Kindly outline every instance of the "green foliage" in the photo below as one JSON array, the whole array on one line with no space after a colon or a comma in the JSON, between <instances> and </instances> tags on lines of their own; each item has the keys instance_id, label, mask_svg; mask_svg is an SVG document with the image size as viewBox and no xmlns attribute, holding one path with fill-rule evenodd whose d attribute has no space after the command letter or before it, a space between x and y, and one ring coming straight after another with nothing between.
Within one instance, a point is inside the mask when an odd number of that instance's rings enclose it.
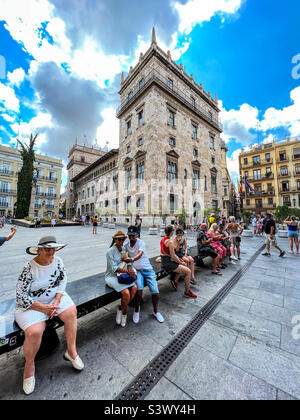
<instances>
[{"instance_id":1,"label":"green foliage","mask_svg":"<svg viewBox=\"0 0 300 420\"><path fill-rule=\"evenodd\" d=\"M212 208L207 208L203 210L204 217L210 217L211 214L215 214L216 221L218 222L220 218L221 209L220 211L220 209Z\"/></svg>"},{"instance_id":2,"label":"green foliage","mask_svg":"<svg viewBox=\"0 0 300 420\"><path fill-rule=\"evenodd\" d=\"M186 227L186 220L189 216L190 215L186 212L185 208L182 208L182 209L176 212L176 214L175 214L178 219L180 226L184 227L182 228L185 229Z\"/></svg>"},{"instance_id":3,"label":"green foliage","mask_svg":"<svg viewBox=\"0 0 300 420\"><path fill-rule=\"evenodd\" d=\"M300 217L300 209L298 208L289 208L288 206L284 205L282 206L277 206L274 212L274 216L276 221L282 224L287 217L290 216Z\"/></svg>"},{"instance_id":4,"label":"green foliage","mask_svg":"<svg viewBox=\"0 0 300 420\"><path fill-rule=\"evenodd\" d=\"M64 201L64 202L61 209L61 212L65 218L66 216L66 201Z\"/></svg>"},{"instance_id":5,"label":"green foliage","mask_svg":"<svg viewBox=\"0 0 300 420\"><path fill-rule=\"evenodd\" d=\"M28 216L30 204L32 187L33 176L34 162L35 161L34 146L38 135L37 133L34 137L31 133L29 141L29 146L26 145L17 140L21 147L21 154L23 162L23 166L21 170L18 175L17 192L17 199L16 218L22 219Z\"/></svg>"},{"instance_id":6,"label":"green foliage","mask_svg":"<svg viewBox=\"0 0 300 420\"><path fill-rule=\"evenodd\" d=\"M253 216L252 212L247 211L243 211L241 214L242 220L245 222L243 223L249 224L251 221L252 216Z\"/></svg>"}]
</instances>

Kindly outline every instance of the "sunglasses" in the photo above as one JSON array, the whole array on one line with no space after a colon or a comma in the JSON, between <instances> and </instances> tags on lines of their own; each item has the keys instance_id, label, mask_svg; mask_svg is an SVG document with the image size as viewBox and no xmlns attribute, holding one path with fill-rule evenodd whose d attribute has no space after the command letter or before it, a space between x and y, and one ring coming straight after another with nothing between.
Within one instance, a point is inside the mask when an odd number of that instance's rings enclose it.
<instances>
[{"instance_id":1,"label":"sunglasses","mask_svg":"<svg viewBox=\"0 0 300 420\"><path fill-rule=\"evenodd\" d=\"M116 238L115 237L116 241L120 241L124 242L125 240L125 238Z\"/></svg>"}]
</instances>

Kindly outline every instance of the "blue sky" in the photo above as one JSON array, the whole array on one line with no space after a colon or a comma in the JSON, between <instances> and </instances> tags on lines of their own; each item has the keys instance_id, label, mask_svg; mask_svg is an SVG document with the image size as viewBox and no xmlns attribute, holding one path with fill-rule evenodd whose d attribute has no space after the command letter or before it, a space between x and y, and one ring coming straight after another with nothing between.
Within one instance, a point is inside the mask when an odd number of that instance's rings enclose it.
<instances>
[{"instance_id":1,"label":"blue sky","mask_svg":"<svg viewBox=\"0 0 300 420\"><path fill-rule=\"evenodd\" d=\"M130 66L134 64L141 51L145 52L150 43L152 26L156 27L158 43L165 50L170 49L173 59L183 64L187 73L193 74L196 81L203 84L205 90L218 95L224 129L223 137L228 147L228 166L233 177L238 175L237 157L241 148L257 142L267 142L300 135L300 66L296 67L300 62L300 4L298 0L282 1L260 0L171 0L159 1L133 0L129 3L122 0L43 0L0 0L0 54L6 61L5 77L0 78L0 143L13 146L19 131L21 139L26 139L32 130L39 133L38 151L66 159L68 151L75 139L91 144L96 140L102 146L118 147L118 121L115 117L115 109L118 105L118 92L121 72L127 72ZM62 182L66 183L66 171ZM127 25L130 20L135 25Z\"/></svg>"}]
</instances>

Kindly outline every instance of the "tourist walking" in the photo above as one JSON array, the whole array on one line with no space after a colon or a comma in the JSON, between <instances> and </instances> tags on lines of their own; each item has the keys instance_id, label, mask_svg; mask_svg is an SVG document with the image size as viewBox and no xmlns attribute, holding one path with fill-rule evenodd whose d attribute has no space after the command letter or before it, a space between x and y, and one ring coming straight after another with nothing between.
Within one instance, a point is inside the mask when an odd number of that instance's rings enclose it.
<instances>
[{"instance_id":1,"label":"tourist walking","mask_svg":"<svg viewBox=\"0 0 300 420\"><path fill-rule=\"evenodd\" d=\"M107 285L116 291L121 293L121 305L117 308L116 323L122 327L126 327L127 317L127 308L129 303L135 296L137 290L136 281L136 275L131 263L126 264L127 254L124 246L124 242L127 237L122 230L115 232L112 243L106 254L107 263L107 267L105 275L105 281Z\"/></svg>"},{"instance_id":2,"label":"tourist walking","mask_svg":"<svg viewBox=\"0 0 300 420\"><path fill-rule=\"evenodd\" d=\"M93 234L97 234L98 223L98 219L97 215L95 215L92 220L93 224Z\"/></svg>"},{"instance_id":3,"label":"tourist walking","mask_svg":"<svg viewBox=\"0 0 300 420\"><path fill-rule=\"evenodd\" d=\"M236 260L241 260L240 253L241 236L243 232L243 228L241 224L237 223L235 218L234 216L230 216L229 218L229 222L226 227L225 229L228 233L230 235L231 247L231 259ZM235 256L235 248L237 252L237 259Z\"/></svg>"},{"instance_id":4,"label":"tourist walking","mask_svg":"<svg viewBox=\"0 0 300 420\"><path fill-rule=\"evenodd\" d=\"M213 238L209 238L206 234L208 228L206 224L202 223L200 227L200 230L197 236L197 241L198 259L202 259L206 257L211 257L213 261L212 270L212 274L221 276L222 274L218 269L219 262L219 258L218 254L211 245Z\"/></svg>"},{"instance_id":5,"label":"tourist walking","mask_svg":"<svg viewBox=\"0 0 300 420\"><path fill-rule=\"evenodd\" d=\"M257 233L257 219L255 216L253 217L251 223L252 221L253 233L256 237Z\"/></svg>"},{"instance_id":6,"label":"tourist walking","mask_svg":"<svg viewBox=\"0 0 300 420\"><path fill-rule=\"evenodd\" d=\"M0 237L0 246L1 246L6 242L13 238L13 237L15 234L17 229L16 226L13 226L11 229L11 233L8 235L4 237Z\"/></svg>"},{"instance_id":7,"label":"tourist walking","mask_svg":"<svg viewBox=\"0 0 300 420\"><path fill-rule=\"evenodd\" d=\"M274 220L271 216L270 214L267 214L265 218L265 229L264 227L266 242L265 240L266 246L266 252L261 255L266 256L271 256L270 250L272 246L279 250L280 254L279 253L279 257L283 257L285 255L285 251L282 250L278 245L276 238L276 225Z\"/></svg>"},{"instance_id":8,"label":"tourist walking","mask_svg":"<svg viewBox=\"0 0 300 420\"><path fill-rule=\"evenodd\" d=\"M294 254L293 245L295 242L296 253L299 254L299 249L298 230L298 222L295 216L289 216L284 220L284 224L286 224L288 228L288 234L290 249L289 253Z\"/></svg>"},{"instance_id":9,"label":"tourist walking","mask_svg":"<svg viewBox=\"0 0 300 420\"><path fill-rule=\"evenodd\" d=\"M125 249L128 254L128 258L124 261L127 263L132 263L137 272L137 288L136 303L133 318L133 322L137 324L140 318L140 305L145 283L148 285L150 292L152 296L153 312L154 317L161 323L164 322L164 318L158 310L159 292L157 283L156 274L147 256L145 243L138 238L138 230L136 226L129 226L127 234L130 241L125 244Z\"/></svg>"},{"instance_id":10,"label":"tourist walking","mask_svg":"<svg viewBox=\"0 0 300 420\"><path fill-rule=\"evenodd\" d=\"M177 273L184 276L185 290L184 297L189 298L197 298L197 296L191 291L190 287L191 271L188 267L186 263L175 254L173 241L171 239L174 233L174 229L172 225L170 225L165 228L165 237L161 240L160 244L161 254L161 265L162 269L168 272L172 272ZM178 282L172 279L171 282L172 287L177 291L178 286Z\"/></svg>"},{"instance_id":11,"label":"tourist walking","mask_svg":"<svg viewBox=\"0 0 300 420\"><path fill-rule=\"evenodd\" d=\"M26 264L17 282L15 319L20 327L25 333L24 351L25 361L23 388L25 394L29 395L35 390L35 357L40 347L46 320L51 319L56 315L63 321L67 345L67 350L64 355L65 359L71 362L73 367L80 371L85 367L77 353L76 346L77 324L77 311L73 301L66 292L67 277L62 260L54 254L67 245L65 244L57 244L55 236L48 236L40 239L38 245L27 248L26 251L29 255L33 255L36 257Z\"/></svg>"}]
</instances>

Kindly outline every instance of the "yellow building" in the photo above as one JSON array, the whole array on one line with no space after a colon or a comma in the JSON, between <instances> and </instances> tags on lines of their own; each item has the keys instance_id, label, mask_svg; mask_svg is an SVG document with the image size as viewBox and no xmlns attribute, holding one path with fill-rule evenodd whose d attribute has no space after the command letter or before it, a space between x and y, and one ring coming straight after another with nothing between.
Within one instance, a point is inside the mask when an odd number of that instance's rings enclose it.
<instances>
[{"instance_id":1,"label":"yellow building","mask_svg":"<svg viewBox=\"0 0 300 420\"><path fill-rule=\"evenodd\" d=\"M63 165L61 160L41 155L36 154L36 159L34 166L37 171L37 186L35 200L35 215L40 217L49 216L53 213L58 215L59 211L59 206L61 183L61 176ZM16 148L12 148L0 145L0 216L6 215L13 215L15 212L15 208L17 197L17 189L18 173L22 167L22 158L20 153Z\"/></svg>"},{"instance_id":2,"label":"yellow building","mask_svg":"<svg viewBox=\"0 0 300 420\"><path fill-rule=\"evenodd\" d=\"M243 211L250 211L258 213L265 211L274 211L277 206L286 205L289 207L300 207L300 137L296 138L288 138L283 141L259 145L246 152L242 150L242 152L239 156L239 164L241 180L243 187L243 191L241 195L242 205ZM244 182L245 177L254 191L245 188Z\"/></svg>"}]
</instances>

